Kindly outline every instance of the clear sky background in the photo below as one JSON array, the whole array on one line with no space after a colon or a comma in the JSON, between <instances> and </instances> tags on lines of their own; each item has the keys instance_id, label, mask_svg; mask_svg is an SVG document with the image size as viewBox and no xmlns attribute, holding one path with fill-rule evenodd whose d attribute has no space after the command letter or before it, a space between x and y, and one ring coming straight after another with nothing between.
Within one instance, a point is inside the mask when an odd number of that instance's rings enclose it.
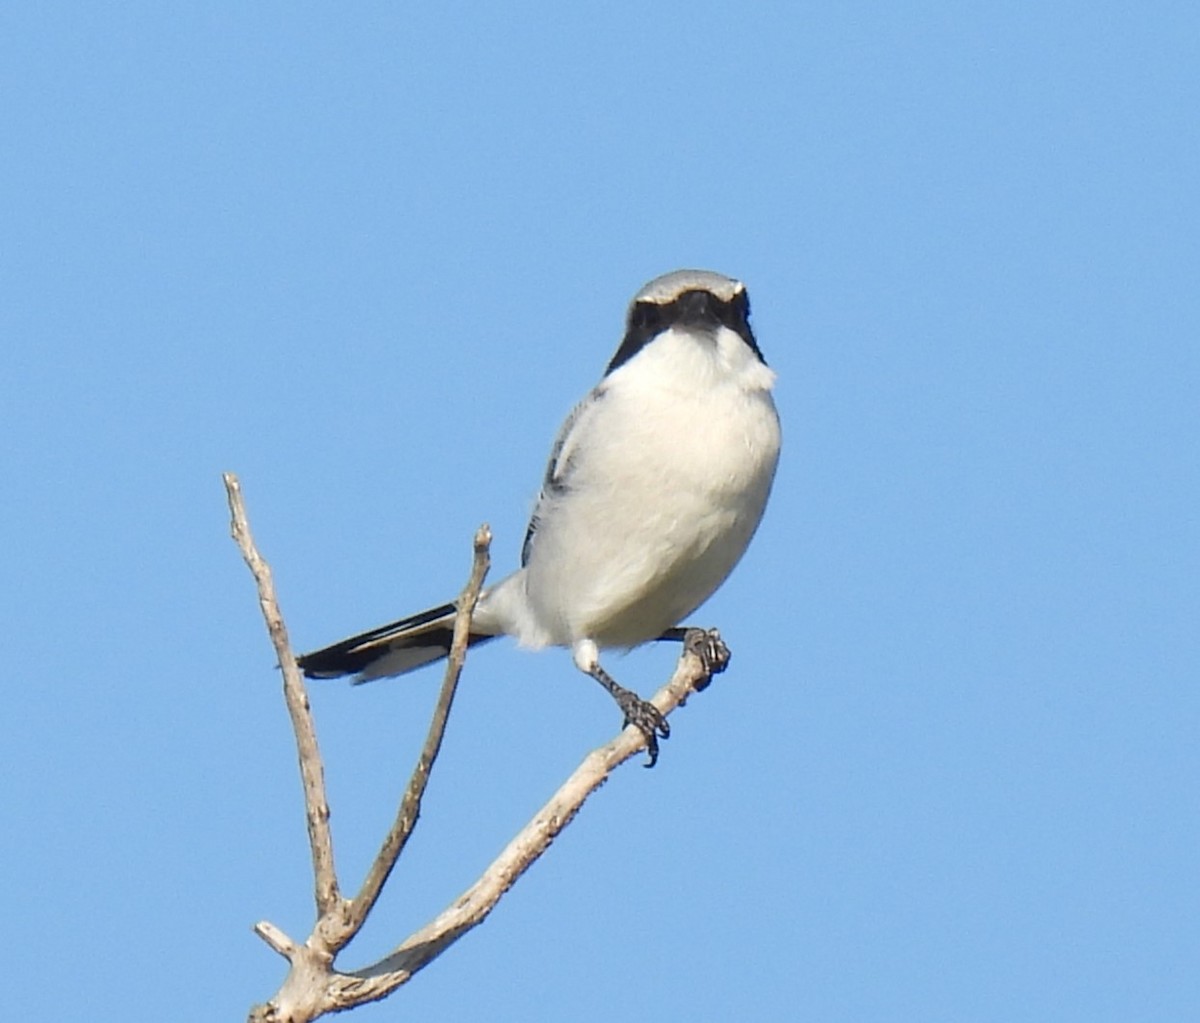
<instances>
[{"instance_id":1,"label":"clear sky background","mask_svg":"<svg viewBox=\"0 0 1200 1023\"><path fill-rule=\"evenodd\" d=\"M0 334L4 703L0 723L6 1019L233 1020L276 989L284 963L250 932L265 917L301 938L311 924L311 883L291 733L248 573L229 539L221 470L238 472L297 647L307 649L451 597L465 581L474 527L491 522L497 577L513 567L554 429L616 349L627 299L648 278L683 265L712 268L746 280L785 427L784 455L767 518L741 568L695 620L721 626L734 652L730 671L679 714L656 770L626 765L486 922L387 1003L358 1010L355 1020L1177 1021L1200 1018L1200 587L1200 10L1194 3L721 4L11 4L0 18ZM350 969L385 952L461 892L576 764L620 724L609 699L557 650L528 655L500 642L471 660L418 832L367 929L341 960ZM328 682L311 691L327 765L339 865L348 888L361 879L407 779L441 676L428 672L359 689ZM613 662L618 678L648 694L670 673L676 651L661 647Z\"/></svg>"}]
</instances>

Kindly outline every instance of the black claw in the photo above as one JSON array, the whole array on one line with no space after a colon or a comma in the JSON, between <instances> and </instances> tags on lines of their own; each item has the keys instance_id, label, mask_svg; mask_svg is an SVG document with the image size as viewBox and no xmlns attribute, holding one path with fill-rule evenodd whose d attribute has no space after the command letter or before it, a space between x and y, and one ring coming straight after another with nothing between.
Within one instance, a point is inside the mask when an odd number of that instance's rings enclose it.
<instances>
[{"instance_id":1,"label":"black claw","mask_svg":"<svg viewBox=\"0 0 1200 1023\"><path fill-rule=\"evenodd\" d=\"M596 663L588 672L607 690L617 703L624 716L623 728L631 724L641 732L646 743L649 759L646 767L653 767L659 754L658 738L667 739L671 732L665 717L653 704L643 700L635 693L621 686Z\"/></svg>"},{"instance_id":2,"label":"black claw","mask_svg":"<svg viewBox=\"0 0 1200 1023\"><path fill-rule=\"evenodd\" d=\"M624 726L633 725L643 734L647 745L648 761L644 766L651 767L656 763L659 752L658 738L669 739L670 730L667 720L654 705L641 699L634 693L628 690L622 690L614 695L624 715Z\"/></svg>"},{"instance_id":3,"label":"black claw","mask_svg":"<svg viewBox=\"0 0 1200 1023\"><path fill-rule=\"evenodd\" d=\"M704 669L706 677L695 684L695 689L700 692L710 684L713 675L723 672L728 665L730 658L730 651L721 638L718 629L705 630L694 628L688 630L684 639L685 649L699 658Z\"/></svg>"}]
</instances>

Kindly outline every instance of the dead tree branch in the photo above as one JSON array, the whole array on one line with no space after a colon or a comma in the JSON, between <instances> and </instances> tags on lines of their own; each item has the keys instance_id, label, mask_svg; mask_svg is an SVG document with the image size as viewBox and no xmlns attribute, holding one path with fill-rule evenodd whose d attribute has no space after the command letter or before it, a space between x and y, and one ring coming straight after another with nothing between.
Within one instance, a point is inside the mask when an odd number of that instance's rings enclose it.
<instances>
[{"instance_id":1,"label":"dead tree branch","mask_svg":"<svg viewBox=\"0 0 1200 1023\"><path fill-rule=\"evenodd\" d=\"M290 647L287 631L275 594L271 570L255 546L246 514L238 477L226 472L223 476L231 515L231 532L256 582L260 605L283 677L285 699L295 734L305 798L307 824L314 874L316 910L319 918L334 912L342 902L336 875L323 768L307 693Z\"/></svg>"},{"instance_id":2,"label":"dead tree branch","mask_svg":"<svg viewBox=\"0 0 1200 1023\"><path fill-rule=\"evenodd\" d=\"M399 947L381 961L351 974L338 974L333 980L333 991L341 1008L382 998L402 985L466 933L483 922L521 875L545 853L559 833L571 822L589 796L601 786L618 766L645 749L645 737L632 725L608 743L592 751L475 882L433 920L405 940ZM710 676L700 656L686 648L671 679L650 700L666 716L685 703L688 695L704 687Z\"/></svg>"},{"instance_id":3,"label":"dead tree branch","mask_svg":"<svg viewBox=\"0 0 1200 1023\"><path fill-rule=\"evenodd\" d=\"M358 893L352 901L341 896L335 869L323 770L306 690L290 647L268 567L253 543L237 477L227 473L224 478L232 519L232 533L257 583L260 604L283 673L285 697L296 735L313 864L317 920L308 939L301 945L269 921L259 921L254 930L271 948L289 960L290 970L272 1000L251 1009L249 1023L304 1023L387 996L488 916L503 896L567 826L588 798L618 766L645 748L645 737L632 725L607 744L593 751L476 881L445 910L379 962L352 973L337 971L333 960L361 929L383 888L419 817L421 800L439 750L465 657L471 619L489 564L490 531L483 525L475 535L472 574L458 601L451 653L429 731L394 821ZM651 700L667 716L692 693L706 687L713 671L722 670L728 655L715 630L689 639L672 678Z\"/></svg>"},{"instance_id":4,"label":"dead tree branch","mask_svg":"<svg viewBox=\"0 0 1200 1023\"><path fill-rule=\"evenodd\" d=\"M490 562L489 550L492 534L486 524L479 528L474 539L474 558L471 576L458 601L451 648L443 683L424 746L411 776L396 817L366 877L359 893L347 907L345 932L330 944L334 951L340 950L361 928L379 896L419 817L421 802L432 768L440 749L453 699L465 660L471 620Z\"/></svg>"}]
</instances>

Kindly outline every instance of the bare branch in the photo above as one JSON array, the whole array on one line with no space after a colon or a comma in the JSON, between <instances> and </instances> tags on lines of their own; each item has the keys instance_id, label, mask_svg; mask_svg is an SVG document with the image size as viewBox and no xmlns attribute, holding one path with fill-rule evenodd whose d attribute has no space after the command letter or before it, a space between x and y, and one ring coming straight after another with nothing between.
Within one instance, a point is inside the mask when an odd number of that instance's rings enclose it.
<instances>
[{"instance_id":1,"label":"bare branch","mask_svg":"<svg viewBox=\"0 0 1200 1023\"><path fill-rule=\"evenodd\" d=\"M286 958L291 959L296 955L298 948L296 944L288 935L275 925L267 921L261 921L254 926L255 933L260 937L275 951Z\"/></svg>"},{"instance_id":2,"label":"bare branch","mask_svg":"<svg viewBox=\"0 0 1200 1023\"><path fill-rule=\"evenodd\" d=\"M451 648L441 690L424 746L411 776L395 820L358 894L347 908L344 929L329 944L335 952L345 946L362 926L378 898L419 817L422 799L434 763L440 750L449 714L465 659L471 620L490 562L491 531L485 523L475 532L472 574L458 600Z\"/></svg>"},{"instance_id":3,"label":"bare branch","mask_svg":"<svg viewBox=\"0 0 1200 1023\"><path fill-rule=\"evenodd\" d=\"M237 477L224 474L232 521L232 534L256 580L260 604L283 673L285 697L295 732L305 797L318 917L310 937L301 945L267 920L257 924L254 931L274 950L289 959L289 973L273 999L250 1009L249 1023L308 1023L324 1015L385 997L485 919L512 885L546 850L587 799L619 765L645 747L645 735L630 725L615 740L593 751L476 882L436 918L377 963L350 975L334 969L334 957L359 931L376 902L417 821L432 767L438 755L469 642L471 620L489 564L490 531L483 525L475 536L472 574L458 602L449 662L427 738L411 777L396 818L356 898L347 901L340 894L335 869L322 765L306 691L291 650L273 589L270 570L253 544ZM697 632L689 638L672 679L652 699L664 716L683 703L690 692L702 689L728 656L716 633Z\"/></svg>"},{"instance_id":4,"label":"bare branch","mask_svg":"<svg viewBox=\"0 0 1200 1023\"><path fill-rule=\"evenodd\" d=\"M231 533L256 581L260 605L283 675L284 695L295 734L305 798L307 826L314 874L315 899L318 916L324 917L340 907L342 901L336 875L323 768L307 693L290 647L286 627L275 595L271 570L259 554L250 531L238 478L233 473L224 473L223 478L231 514Z\"/></svg>"},{"instance_id":5,"label":"bare branch","mask_svg":"<svg viewBox=\"0 0 1200 1023\"><path fill-rule=\"evenodd\" d=\"M338 1010L384 997L402 985L468 931L482 923L516 881L546 850L582 807L587 798L602 785L616 768L645 748L645 736L631 725L612 741L590 753L570 777L524 827L480 877L439 916L404 941L394 952L376 964L350 974L337 974L332 978L331 995ZM707 667L688 645L672 677L650 701L666 716L685 702L689 694L705 686L710 679Z\"/></svg>"}]
</instances>

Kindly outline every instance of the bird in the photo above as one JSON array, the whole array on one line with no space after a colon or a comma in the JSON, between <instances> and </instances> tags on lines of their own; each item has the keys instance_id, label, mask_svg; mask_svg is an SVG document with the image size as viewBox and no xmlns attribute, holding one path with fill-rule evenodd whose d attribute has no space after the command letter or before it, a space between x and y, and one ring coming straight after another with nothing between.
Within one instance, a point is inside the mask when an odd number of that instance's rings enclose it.
<instances>
[{"instance_id":1,"label":"bird","mask_svg":"<svg viewBox=\"0 0 1200 1023\"><path fill-rule=\"evenodd\" d=\"M665 717L650 703L617 683L601 664L601 651L630 649L658 639L683 639L687 631L678 626L715 592L741 559L762 519L777 468L782 430L772 394L776 374L768 367L750 325L750 301L743 282L711 271L682 269L654 278L637 292L628 308L623 336L599 383L572 409L557 434L522 545L519 568L480 595L469 629L471 646L508 634L524 648L566 647L578 669L604 686L645 740L649 767L658 760L658 739L670 735ZM296 661L308 678L353 677L358 683L403 674L448 656L457 606L448 602L301 656Z\"/></svg>"}]
</instances>

